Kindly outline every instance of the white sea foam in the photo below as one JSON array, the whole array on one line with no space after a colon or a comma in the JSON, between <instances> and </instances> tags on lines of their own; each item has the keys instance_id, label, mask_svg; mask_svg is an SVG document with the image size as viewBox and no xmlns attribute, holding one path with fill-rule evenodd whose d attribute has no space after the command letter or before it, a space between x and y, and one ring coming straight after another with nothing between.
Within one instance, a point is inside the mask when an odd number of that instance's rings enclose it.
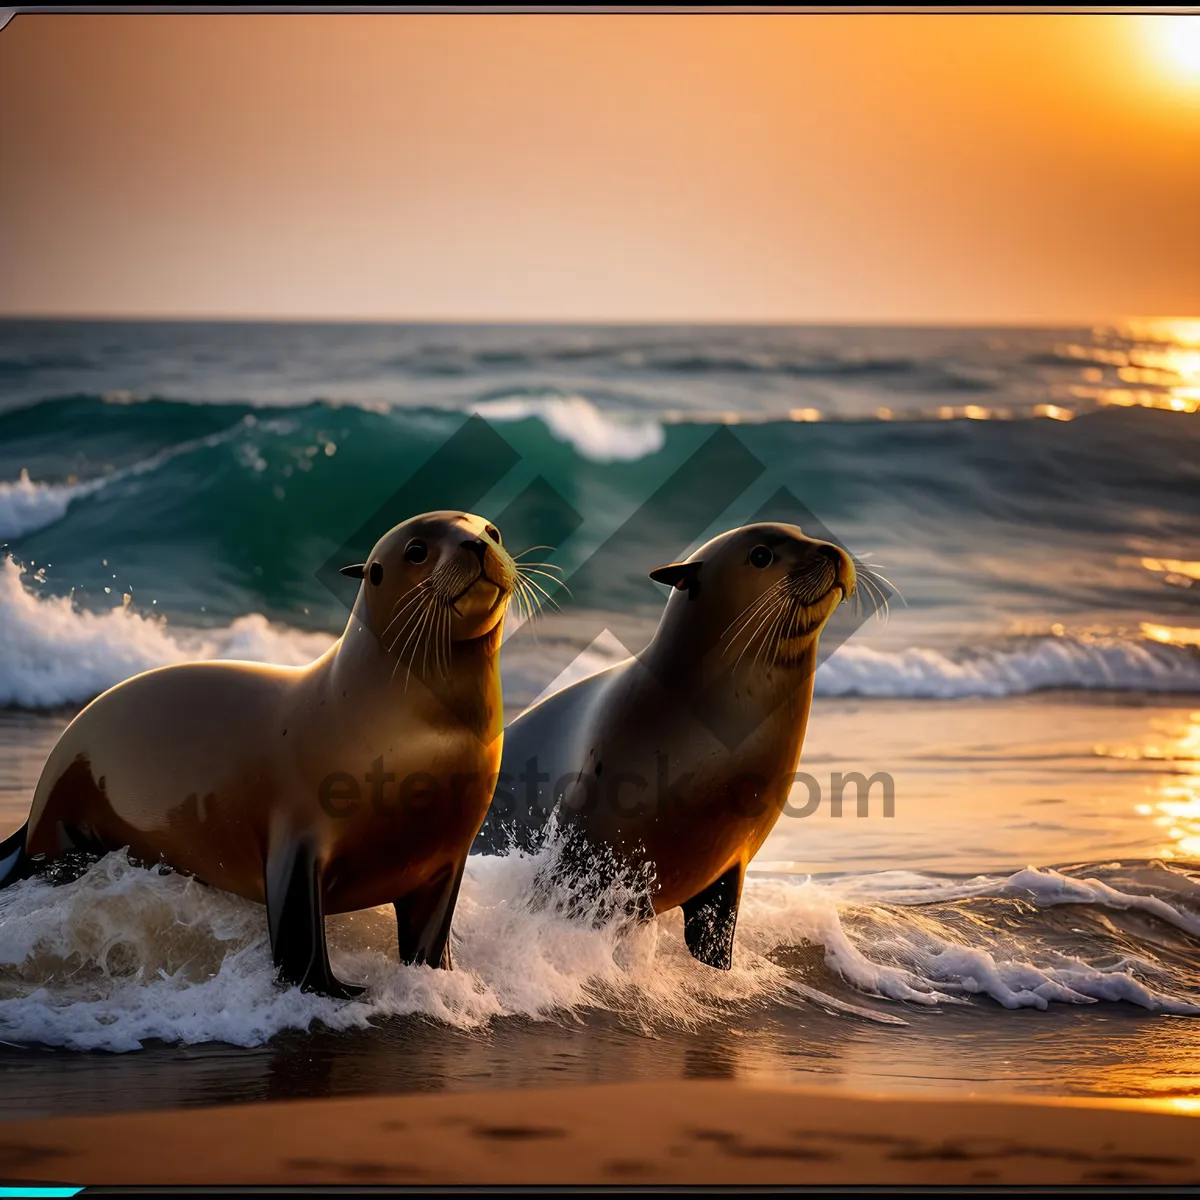
<instances>
[{"instance_id":1,"label":"white sea foam","mask_svg":"<svg viewBox=\"0 0 1200 1200\"><path fill-rule=\"evenodd\" d=\"M27 470L23 468L17 481L0 481L0 541L16 538L50 525L62 519L72 501L97 491L109 481L103 478L75 484L56 484L31 480Z\"/></svg>"},{"instance_id":2,"label":"white sea foam","mask_svg":"<svg viewBox=\"0 0 1200 1200\"><path fill-rule=\"evenodd\" d=\"M1193 646L1167 644L1149 638L1101 638L1075 639L1068 636L1050 636L958 655L931 648L884 651L851 643L842 646L818 668L815 683L816 695L872 698L949 699L972 697L1002 697L1052 689L1073 689L1187 693L1200 691L1200 654ZM539 701L563 687L605 669L628 657L628 651L607 631L590 644L545 688L536 679L536 660L508 663L506 675L525 693L537 687Z\"/></svg>"},{"instance_id":3,"label":"white sea foam","mask_svg":"<svg viewBox=\"0 0 1200 1200\"><path fill-rule=\"evenodd\" d=\"M989 876L955 880L906 872L885 872L839 881L838 894L848 897L908 905L955 901L983 896L1029 900L1044 908L1058 905L1091 904L1116 911L1134 911L1150 915L1193 935L1200 936L1200 882L1187 875L1171 875L1170 882L1180 901L1186 899L1190 906L1170 903L1151 893L1130 893L1114 887L1097 878L1081 878L1049 868L1029 867L999 881Z\"/></svg>"},{"instance_id":4,"label":"white sea foam","mask_svg":"<svg viewBox=\"0 0 1200 1200\"><path fill-rule=\"evenodd\" d=\"M915 1013L987 997L1008 1008L1123 1001L1157 1012L1200 1015L1200 1011L1149 957L1112 962L1101 946L1073 957L996 934L988 944L971 945L924 910L864 903L851 882L751 877L744 892L733 970L713 971L688 956L677 911L641 927L622 919L596 924L567 916L561 905L533 903L533 878L543 860L520 855L470 859L455 918L452 973L396 963L391 911L370 910L329 920L331 959L339 976L367 985L365 996L339 1003L275 983L263 909L180 876L142 869L117 852L59 888L31 879L0 893L0 1036L9 1041L111 1051L135 1050L147 1039L256 1045L285 1030L365 1027L386 1018L417 1014L466 1030L512 1017L540 1020L604 1009L644 1029L697 1026L764 1003L820 1005L840 1018L900 1023ZM1091 892L1087 902L1106 912L1130 908L1130 897L1111 889ZM818 953L802 968L779 965L777 949L807 944ZM952 896L961 880L928 881L923 894ZM1028 887L1016 877L989 881L992 894ZM846 984L862 993L861 1003L848 1003Z\"/></svg>"},{"instance_id":5,"label":"white sea foam","mask_svg":"<svg viewBox=\"0 0 1200 1200\"><path fill-rule=\"evenodd\" d=\"M852 644L841 647L817 670L816 687L817 694L873 697L950 698L973 696L1006 696L1053 688L1192 692L1200 690L1200 656L1194 648L1147 639L1118 637L1078 639L1066 635L1025 639L1021 643L956 657L935 649L912 648L892 653Z\"/></svg>"},{"instance_id":6,"label":"white sea foam","mask_svg":"<svg viewBox=\"0 0 1200 1200\"><path fill-rule=\"evenodd\" d=\"M220 658L270 662L282 665L301 665L318 657L334 640L330 635L307 633L271 624L259 613L240 617L227 626L211 630L172 630L164 620L122 606L98 613L77 610L68 597L48 597L23 584L19 566L9 558L0 560L0 706L39 708L83 702L138 672L188 660Z\"/></svg>"},{"instance_id":7,"label":"white sea foam","mask_svg":"<svg viewBox=\"0 0 1200 1200\"><path fill-rule=\"evenodd\" d=\"M563 395L499 397L479 402L472 411L492 421L514 421L533 418L540 419L558 440L571 444L578 453L594 462L633 461L658 452L666 441L662 424L655 420L603 412L582 395Z\"/></svg>"}]
</instances>

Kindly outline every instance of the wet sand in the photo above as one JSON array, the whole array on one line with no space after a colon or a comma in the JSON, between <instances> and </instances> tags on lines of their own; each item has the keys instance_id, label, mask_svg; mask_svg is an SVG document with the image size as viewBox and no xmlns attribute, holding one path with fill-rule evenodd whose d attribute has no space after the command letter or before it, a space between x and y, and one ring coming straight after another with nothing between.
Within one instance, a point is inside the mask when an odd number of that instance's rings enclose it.
<instances>
[{"instance_id":1,"label":"wet sand","mask_svg":"<svg viewBox=\"0 0 1200 1200\"><path fill-rule=\"evenodd\" d=\"M871 1093L907 1099L983 1096L1130 1098L1200 1104L1200 1021L1145 1012L1131 1005L1052 1006L1049 1010L1009 1012L987 1002L926 1012L918 1006L880 1006L882 1012L902 1013L908 1027L877 1024L809 1004L734 1013L735 1024L717 1021L694 1028L641 1029L616 1014L595 1009L545 1020L511 1017L474 1031L454 1028L421 1016L392 1017L364 1030L290 1030L252 1048L213 1042L179 1046L150 1041L141 1051L124 1054L0 1044L0 1121L127 1112L404 1094L446 1095L599 1085L710 1081L749 1086L785 1086L832 1093ZM847 986L842 994L862 1007L870 1003Z\"/></svg>"},{"instance_id":2,"label":"wet sand","mask_svg":"<svg viewBox=\"0 0 1200 1200\"><path fill-rule=\"evenodd\" d=\"M9 1180L88 1185L559 1185L582 1184L1027 1185L1184 1185L1200 1183L1200 1120L1163 1103L889 1099L712 1082L604 1086L436 1097L390 1096L10 1123L0 1128L0 1175Z\"/></svg>"}]
</instances>

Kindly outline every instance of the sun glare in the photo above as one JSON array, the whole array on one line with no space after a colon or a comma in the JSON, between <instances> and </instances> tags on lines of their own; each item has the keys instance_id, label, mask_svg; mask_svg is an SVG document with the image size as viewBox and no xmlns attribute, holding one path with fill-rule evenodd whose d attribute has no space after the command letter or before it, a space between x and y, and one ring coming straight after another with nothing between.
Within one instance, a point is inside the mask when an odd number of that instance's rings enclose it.
<instances>
[{"instance_id":1,"label":"sun glare","mask_svg":"<svg viewBox=\"0 0 1200 1200\"><path fill-rule=\"evenodd\" d=\"M1200 12L1195 14L1154 16L1145 18L1157 48L1172 73L1200 83Z\"/></svg>"}]
</instances>

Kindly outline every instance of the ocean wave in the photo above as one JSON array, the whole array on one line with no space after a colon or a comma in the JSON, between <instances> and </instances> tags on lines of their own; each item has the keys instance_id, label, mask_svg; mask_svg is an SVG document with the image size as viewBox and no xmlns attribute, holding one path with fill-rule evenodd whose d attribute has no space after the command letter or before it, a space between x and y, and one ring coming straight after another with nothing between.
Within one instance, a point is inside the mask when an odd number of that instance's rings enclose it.
<instances>
[{"instance_id":1,"label":"ocean wave","mask_svg":"<svg viewBox=\"0 0 1200 1200\"><path fill-rule=\"evenodd\" d=\"M216 447L234 439L256 425L265 429L281 426L281 422L259 422L251 415L247 415L229 428L201 438L190 439L168 447L109 474L80 482L58 483L31 480L28 469L22 468L16 481L0 481L0 542L21 537L48 527L63 519L74 501L93 495L115 483L148 474L159 469L174 459L197 450Z\"/></svg>"},{"instance_id":2,"label":"ocean wave","mask_svg":"<svg viewBox=\"0 0 1200 1200\"><path fill-rule=\"evenodd\" d=\"M331 635L307 633L275 625L259 613L240 616L227 626L210 630L171 629L163 619L138 612L128 605L97 612L75 609L70 598L45 596L23 583L21 569L10 557L0 561L0 707L45 708L85 702L134 674L156 667L193 660L220 658L270 662L282 665L300 665L316 659L332 642Z\"/></svg>"},{"instance_id":3,"label":"ocean wave","mask_svg":"<svg viewBox=\"0 0 1200 1200\"><path fill-rule=\"evenodd\" d=\"M1096 917L1070 948L1058 946L1035 891L1017 902L1003 898L1015 880L974 881L976 898L990 889L989 903L1008 906L996 928L977 921L966 934L951 909L958 880L929 881L919 909L858 898L871 879L829 881L750 876L743 895L733 970L717 972L694 961L685 948L678 910L647 924L569 916L562 897L534 904L533 880L553 847L538 857L470 858L455 916L453 972L399 965L395 958L394 918L387 907L334 917L328 923L331 960L340 977L367 985L364 997L342 1003L276 984L263 908L179 875L132 865L124 852L110 854L73 881L55 887L33 878L0 893L0 1036L11 1042L119 1052L139 1049L148 1038L187 1044L217 1041L253 1047L286 1030L367 1028L382 1020L417 1015L463 1029L477 1029L507 1018L544 1020L604 1011L643 1031L726 1021L751 1007L817 1005L841 1019L901 1025L915 1014L989 999L1007 1009L1121 1001L1155 1012L1200 1015L1188 992L1196 982L1160 955L1161 938L1138 939L1135 927L1120 928L1136 898L1109 888L1080 900ZM930 902L941 883L943 906Z\"/></svg>"},{"instance_id":4,"label":"ocean wave","mask_svg":"<svg viewBox=\"0 0 1200 1200\"><path fill-rule=\"evenodd\" d=\"M49 483L31 480L27 469L22 469L16 481L0 481L0 541L16 538L49 526L62 519L73 500L92 494L105 486L107 479L97 479L82 483Z\"/></svg>"},{"instance_id":5,"label":"ocean wave","mask_svg":"<svg viewBox=\"0 0 1200 1200\"><path fill-rule=\"evenodd\" d=\"M1075 637L1064 635L1022 639L1017 643L957 654L927 647L888 651L850 644L841 647L818 668L815 689L818 695L878 698L949 699L969 697L1001 697L1055 689L1192 693L1200 690L1200 656L1194 646L1174 645L1150 638L1124 637Z\"/></svg>"},{"instance_id":6,"label":"ocean wave","mask_svg":"<svg viewBox=\"0 0 1200 1200\"><path fill-rule=\"evenodd\" d=\"M595 462L634 461L658 452L665 443L665 431L658 421L603 412L582 395L571 394L539 396L520 395L495 397L475 403L471 411L491 421L515 421L536 418L543 422L555 438L570 445L582 456Z\"/></svg>"}]
</instances>

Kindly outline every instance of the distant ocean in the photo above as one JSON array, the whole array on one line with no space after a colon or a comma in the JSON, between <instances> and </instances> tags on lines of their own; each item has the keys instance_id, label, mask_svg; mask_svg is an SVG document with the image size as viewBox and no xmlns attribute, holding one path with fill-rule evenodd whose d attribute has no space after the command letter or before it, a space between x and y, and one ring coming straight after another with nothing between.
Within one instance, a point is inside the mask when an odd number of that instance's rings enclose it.
<instances>
[{"instance_id":1,"label":"distant ocean","mask_svg":"<svg viewBox=\"0 0 1200 1200\"><path fill-rule=\"evenodd\" d=\"M554 655L514 638L503 659L507 708L515 714L552 683L607 664L652 632L662 600L644 577L661 547L676 555L790 496L897 585L888 621L868 620L820 666L805 768L887 770L897 779L895 819L780 821L750 882L732 975L711 972L687 959L673 924L639 935L579 930L510 905L531 865L516 858L472 865L460 908L453 978L390 965L382 917L342 921L333 942L343 975L371 981L366 1001L345 1006L273 990L259 910L110 860L63 890L32 882L0 895L0 1039L20 1045L131 1050L168 1065L130 1103L160 1104L171 1087L190 1102L215 1083L260 1096L282 1046L308 1028L329 1065L316 1093L419 1085L392 1038L412 1037L439 1086L543 1081L560 1053L568 1077L587 1075L564 1040L572 1024L604 1060L603 1077L685 1071L697 1037L721 1047L727 1072L806 1073L888 1086L965 1087L944 1063L958 1053L988 1088L1200 1095L1199 1026L1200 967L1200 320L1075 329L740 328L43 322L0 320L0 805L0 836L21 822L44 754L76 707L133 672L197 656L308 662L341 630L346 598L327 584L323 568L475 413L512 451L512 466L480 490L476 512L506 512L533 481L584 520L548 551L569 577L706 446L715 496L748 452L762 469L682 541L648 515L612 570L553 629ZM103 1089L84 1057L48 1071L31 1049L0 1057L24 1104L55 1111L54 1071L82 1080L82 1108ZM434 478L420 495L423 509L457 505L456 479ZM442 1056L439 1028L475 1066L465 1073ZM1014 1025L1004 1008L1036 1009L1050 1025ZM235 1060L211 1059L219 1043L258 1048Z\"/></svg>"}]
</instances>

